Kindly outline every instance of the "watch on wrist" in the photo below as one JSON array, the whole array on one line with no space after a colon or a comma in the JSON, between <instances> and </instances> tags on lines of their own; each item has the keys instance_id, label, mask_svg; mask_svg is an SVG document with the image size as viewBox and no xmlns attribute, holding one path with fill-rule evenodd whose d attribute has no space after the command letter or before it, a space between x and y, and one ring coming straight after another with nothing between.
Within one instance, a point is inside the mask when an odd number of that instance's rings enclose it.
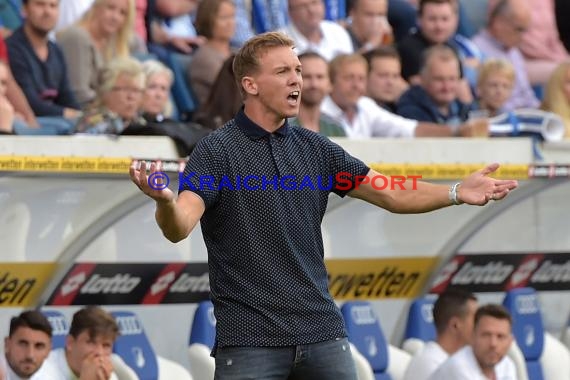
<instances>
[{"instance_id":1,"label":"watch on wrist","mask_svg":"<svg viewBox=\"0 0 570 380\"><path fill-rule=\"evenodd\" d=\"M458 196L458 189L461 184L461 182L458 182L451 186L449 190L449 199L452 203L454 205L460 205L462 202L459 201Z\"/></svg>"}]
</instances>

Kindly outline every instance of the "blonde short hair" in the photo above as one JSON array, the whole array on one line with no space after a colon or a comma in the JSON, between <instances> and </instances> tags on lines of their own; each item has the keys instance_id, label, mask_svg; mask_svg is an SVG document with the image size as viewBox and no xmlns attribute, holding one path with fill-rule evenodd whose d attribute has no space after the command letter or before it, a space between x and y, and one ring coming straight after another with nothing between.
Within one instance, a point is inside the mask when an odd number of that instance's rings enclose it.
<instances>
[{"instance_id":1,"label":"blonde short hair","mask_svg":"<svg viewBox=\"0 0 570 380\"><path fill-rule=\"evenodd\" d=\"M167 76L171 86L173 84L174 76L173 71L161 62L156 60L145 60L142 64L143 71L145 75L146 81L148 84L148 79L152 76L158 74L163 74Z\"/></svg>"},{"instance_id":2,"label":"blonde short hair","mask_svg":"<svg viewBox=\"0 0 570 380\"><path fill-rule=\"evenodd\" d=\"M341 67L347 64L356 63L361 63L365 68L368 73L368 63L366 59L362 55L355 53L352 54L340 54L335 57L329 64L329 75L331 83L335 84L334 83L338 74L341 69Z\"/></svg>"},{"instance_id":3,"label":"blonde short hair","mask_svg":"<svg viewBox=\"0 0 570 380\"><path fill-rule=\"evenodd\" d=\"M483 85L488 79L490 75L498 73L502 75L513 85L515 81L515 71L513 65L509 62L505 60L499 59L489 59L483 63L479 69L478 73L477 86L479 87Z\"/></svg>"},{"instance_id":4,"label":"blonde short hair","mask_svg":"<svg viewBox=\"0 0 570 380\"><path fill-rule=\"evenodd\" d=\"M281 47L287 47L294 48L294 42L291 38L284 34L279 32L267 32L255 36L247 41L236 54L233 63L233 70L236 81L242 95L245 96L245 92L242 86L241 82L243 78L257 72L260 67L260 63L259 59L261 55L269 49Z\"/></svg>"},{"instance_id":5,"label":"blonde short hair","mask_svg":"<svg viewBox=\"0 0 570 380\"><path fill-rule=\"evenodd\" d=\"M117 80L120 75L125 75L134 79L142 91L144 89L145 81L145 76L142 64L136 59L129 57L117 58L111 61L103 67L99 74L99 85L97 89L97 102L100 106L104 96L104 95L110 92L115 85Z\"/></svg>"},{"instance_id":6,"label":"blonde short hair","mask_svg":"<svg viewBox=\"0 0 570 380\"><path fill-rule=\"evenodd\" d=\"M145 87L147 87L150 78L155 75L159 75L163 74L167 76L169 82L169 86L172 86L174 79L174 75L171 69L159 61L155 60L147 60L142 63L142 67L145 75ZM172 116L173 110L173 106L172 102L169 98L163 111L164 115L168 117Z\"/></svg>"}]
</instances>

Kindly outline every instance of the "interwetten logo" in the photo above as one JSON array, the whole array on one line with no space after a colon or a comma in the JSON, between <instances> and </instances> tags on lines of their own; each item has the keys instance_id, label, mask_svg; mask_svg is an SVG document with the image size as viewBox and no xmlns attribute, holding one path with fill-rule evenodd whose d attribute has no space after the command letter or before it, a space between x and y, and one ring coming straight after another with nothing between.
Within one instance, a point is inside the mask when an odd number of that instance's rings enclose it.
<instances>
[{"instance_id":1,"label":"interwetten logo","mask_svg":"<svg viewBox=\"0 0 570 380\"><path fill-rule=\"evenodd\" d=\"M422 175L410 175L406 176L400 175L393 176L377 175L373 176L359 175L355 176L348 172L340 172L333 176L314 176L306 175L302 177L291 175L268 177L264 175L238 175L234 177L222 176L218 179L211 175L199 175L193 171L188 174L179 173L179 189L188 189L194 191L203 190L246 190L250 191L263 190L287 190L291 191L312 190L343 190L357 189L363 184L368 184L377 190L386 190L405 189L417 190L417 180L421 179ZM155 190L162 190L167 188L170 183L170 177L164 172L154 172L148 176L148 185Z\"/></svg>"}]
</instances>

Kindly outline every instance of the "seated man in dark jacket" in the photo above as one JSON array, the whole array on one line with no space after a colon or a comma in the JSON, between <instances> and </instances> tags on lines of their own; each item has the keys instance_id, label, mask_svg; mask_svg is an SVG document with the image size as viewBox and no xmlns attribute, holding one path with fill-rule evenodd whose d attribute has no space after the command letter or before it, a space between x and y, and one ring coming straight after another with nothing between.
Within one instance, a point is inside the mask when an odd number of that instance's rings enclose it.
<instances>
[{"instance_id":1,"label":"seated man in dark jacket","mask_svg":"<svg viewBox=\"0 0 570 380\"><path fill-rule=\"evenodd\" d=\"M69 85L66 66L62 51L55 43L49 40L49 34L55 26L59 16L59 2L55 0L42 1L36 0L25 0L23 4L23 10L26 17L23 25L19 28L6 40L10 61L11 70L17 82L22 89L30 105L36 116L61 118L62 123L70 130L76 118L80 116L79 105L74 96Z\"/></svg>"},{"instance_id":2,"label":"seated man in dark jacket","mask_svg":"<svg viewBox=\"0 0 570 380\"><path fill-rule=\"evenodd\" d=\"M426 50L422 67L420 73L421 84L409 88L401 97L397 106L397 113L404 117L421 121L457 126L467 120L471 105L462 104L457 98L457 88L460 78L460 71L458 57L452 49L444 45L437 45Z\"/></svg>"}]
</instances>

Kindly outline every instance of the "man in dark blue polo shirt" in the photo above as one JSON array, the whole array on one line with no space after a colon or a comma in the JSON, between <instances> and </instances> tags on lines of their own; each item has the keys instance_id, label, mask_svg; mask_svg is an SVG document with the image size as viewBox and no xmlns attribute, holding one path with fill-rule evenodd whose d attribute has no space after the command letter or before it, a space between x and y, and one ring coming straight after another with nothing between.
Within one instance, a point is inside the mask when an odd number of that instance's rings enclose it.
<instances>
[{"instance_id":1,"label":"man in dark blue polo shirt","mask_svg":"<svg viewBox=\"0 0 570 380\"><path fill-rule=\"evenodd\" d=\"M289 126L286 119L297 115L302 87L301 65L293 49L293 41L281 33L265 33L252 38L237 53L233 67L244 98L244 107L234 119L202 140L193 152L187 164L178 197L169 189L160 190L148 183L146 164L134 162L130 169L131 180L157 203L156 219L165 236L174 243L186 238L200 219L209 258L211 297L214 304L216 320L216 379L291 379L356 380L356 374L341 314L328 291L320 224L324 215L330 192L359 198L394 212L405 213L424 212L463 202L482 205L493 199L502 199L518 184L514 181L499 181L486 177L499 166L491 165L451 187L418 182L415 191L408 185L407 190L381 191L363 182L358 186L357 176L379 175L325 137L304 128ZM153 162L150 167L151 174L161 169Z\"/></svg>"},{"instance_id":2,"label":"man in dark blue polo shirt","mask_svg":"<svg viewBox=\"0 0 570 380\"><path fill-rule=\"evenodd\" d=\"M23 10L26 17L23 25L15 31L6 41L10 62L11 70L17 82L22 89L35 115L41 117L49 117L55 120L57 118L62 129L70 129L80 114L80 107L72 91L68 81L66 65L62 51L54 42L50 41L48 36L57 23L59 12L59 0L23 0Z\"/></svg>"}]
</instances>

